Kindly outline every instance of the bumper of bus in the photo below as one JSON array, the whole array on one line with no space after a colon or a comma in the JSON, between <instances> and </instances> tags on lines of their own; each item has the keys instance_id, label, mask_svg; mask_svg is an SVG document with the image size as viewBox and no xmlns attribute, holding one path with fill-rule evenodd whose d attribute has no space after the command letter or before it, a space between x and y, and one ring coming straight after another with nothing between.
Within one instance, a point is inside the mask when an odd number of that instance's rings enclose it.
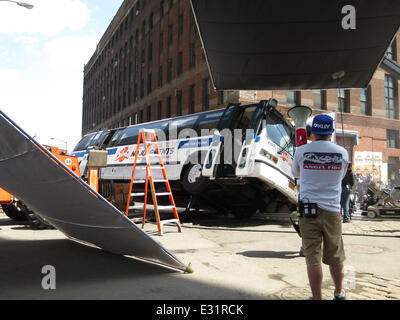
<instances>
[{"instance_id":1,"label":"bumper of bus","mask_svg":"<svg viewBox=\"0 0 400 320\"><path fill-rule=\"evenodd\" d=\"M249 176L260 179L271 188L272 188L277 190L287 197L289 201L293 203L297 203L298 199L298 194L297 190L294 185L294 180L288 175L280 169L275 165L267 160L255 158L253 166L253 169Z\"/></svg>"}]
</instances>

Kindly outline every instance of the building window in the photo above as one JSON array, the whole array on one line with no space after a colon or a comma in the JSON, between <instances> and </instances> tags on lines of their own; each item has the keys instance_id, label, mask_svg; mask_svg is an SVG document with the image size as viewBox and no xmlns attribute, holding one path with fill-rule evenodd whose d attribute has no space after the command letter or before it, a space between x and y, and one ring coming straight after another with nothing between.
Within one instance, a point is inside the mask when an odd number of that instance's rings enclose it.
<instances>
[{"instance_id":1,"label":"building window","mask_svg":"<svg viewBox=\"0 0 400 320\"><path fill-rule=\"evenodd\" d=\"M151 120L151 106L148 106L147 109L147 121L150 122Z\"/></svg>"},{"instance_id":2,"label":"building window","mask_svg":"<svg viewBox=\"0 0 400 320\"><path fill-rule=\"evenodd\" d=\"M327 109L326 96L326 91L324 90L313 90L313 98L314 108L317 109L325 110Z\"/></svg>"},{"instance_id":3,"label":"building window","mask_svg":"<svg viewBox=\"0 0 400 320\"><path fill-rule=\"evenodd\" d=\"M209 78L203 80L203 110L207 110L209 109L210 101L210 82Z\"/></svg>"},{"instance_id":4,"label":"building window","mask_svg":"<svg viewBox=\"0 0 400 320\"><path fill-rule=\"evenodd\" d=\"M127 105L126 104L126 92L123 92L123 96L122 99L123 97L122 108L125 109Z\"/></svg>"},{"instance_id":5,"label":"building window","mask_svg":"<svg viewBox=\"0 0 400 320\"><path fill-rule=\"evenodd\" d=\"M167 64L167 82L170 82L172 79L172 59L168 59Z\"/></svg>"},{"instance_id":6,"label":"building window","mask_svg":"<svg viewBox=\"0 0 400 320\"><path fill-rule=\"evenodd\" d=\"M171 116L171 96L168 96L167 99L167 118L170 118Z\"/></svg>"},{"instance_id":7,"label":"building window","mask_svg":"<svg viewBox=\"0 0 400 320\"><path fill-rule=\"evenodd\" d=\"M157 108L157 117L158 119L162 119L162 101L158 101Z\"/></svg>"},{"instance_id":8,"label":"building window","mask_svg":"<svg viewBox=\"0 0 400 320\"><path fill-rule=\"evenodd\" d=\"M142 66L144 66L145 60L145 48L143 48L142 51L141 56L141 60Z\"/></svg>"},{"instance_id":9,"label":"building window","mask_svg":"<svg viewBox=\"0 0 400 320\"><path fill-rule=\"evenodd\" d=\"M135 103L138 99L138 86L136 82L134 85L134 101Z\"/></svg>"},{"instance_id":10,"label":"building window","mask_svg":"<svg viewBox=\"0 0 400 320\"><path fill-rule=\"evenodd\" d=\"M287 91L286 94L287 99L286 104L289 105L300 105L301 103L301 96L300 91Z\"/></svg>"},{"instance_id":11,"label":"building window","mask_svg":"<svg viewBox=\"0 0 400 320\"><path fill-rule=\"evenodd\" d=\"M143 123L144 121L144 111L142 110L140 110L140 123Z\"/></svg>"},{"instance_id":12,"label":"building window","mask_svg":"<svg viewBox=\"0 0 400 320\"><path fill-rule=\"evenodd\" d=\"M397 51L396 42L396 38L395 38L389 47L386 53L386 57L389 59L394 60L392 61L397 61L397 54L396 56Z\"/></svg>"},{"instance_id":13,"label":"building window","mask_svg":"<svg viewBox=\"0 0 400 320\"><path fill-rule=\"evenodd\" d=\"M153 30L153 25L154 15L155 14L151 13L149 19L149 29L152 30Z\"/></svg>"},{"instance_id":14,"label":"building window","mask_svg":"<svg viewBox=\"0 0 400 320\"><path fill-rule=\"evenodd\" d=\"M165 1L161 0L160 7L160 17L161 19L164 15L164 2Z\"/></svg>"},{"instance_id":15,"label":"building window","mask_svg":"<svg viewBox=\"0 0 400 320\"><path fill-rule=\"evenodd\" d=\"M399 148L399 131L395 130L391 130L387 129L387 148Z\"/></svg>"},{"instance_id":16,"label":"building window","mask_svg":"<svg viewBox=\"0 0 400 320\"><path fill-rule=\"evenodd\" d=\"M173 26L171 23L168 27L168 45L171 45L173 41Z\"/></svg>"},{"instance_id":17,"label":"building window","mask_svg":"<svg viewBox=\"0 0 400 320\"><path fill-rule=\"evenodd\" d=\"M189 113L194 113L195 111L195 85L191 85L189 91Z\"/></svg>"},{"instance_id":18,"label":"building window","mask_svg":"<svg viewBox=\"0 0 400 320\"><path fill-rule=\"evenodd\" d=\"M159 67L158 78L158 87L161 87L162 86L163 74L163 70L162 66Z\"/></svg>"},{"instance_id":19,"label":"building window","mask_svg":"<svg viewBox=\"0 0 400 320\"><path fill-rule=\"evenodd\" d=\"M397 85L397 81L392 77L388 75L385 75L385 94L386 108L386 112L387 118L394 119L399 119L398 106L397 94L398 90Z\"/></svg>"},{"instance_id":20,"label":"building window","mask_svg":"<svg viewBox=\"0 0 400 320\"><path fill-rule=\"evenodd\" d=\"M369 87L366 89L361 89L360 92L360 110L361 114L366 115L372 115L371 100L371 86L367 86Z\"/></svg>"},{"instance_id":21,"label":"building window","mask_svg":"<svg viewBox=\"0 0 400 320\"><path fill-rule=\"evenodd\" d=\"M178 36L179 40L183 35L184 31L184 19L183 14L180 14L178 18Z\"/></svg>"},{"instance_id":22,"label":"building window","mask_svg":"<svg viewBox=\"0 0 400 320\"><path fill-rule=\"evenodd\" d=\"M152 75L153 74L149 73L147 81L147 93L150 94L152 90Z\"/></svg>"},{"instance_id":23,"label":"building window","mask_svg":"<svg viewBox=\"0 0 400 320\"><path fill-rule=\"evenodd\" d=\"M223 104L227 103L228 99L228 91L223 91L223 90L219 92L219 104Z\"/></svg>"},{"instance_id":24,"label":"building window","mask_svg":"<svg viewBox=\"0 0 400 320\"><path fill-rule=\"evenodd\" d=\"M182 114L182 90L177 90L176 94L177 98L177 112L178 116L181 116Z\"/></svg>"},{"instance_id":25,"label":"building window","mask_svg":"<svg viewBox=\"0 0 400 320\"><path fill-rule=\"evenodd\" d=\"M151 62L153 57L153 44L151 41L149 44L148 54L148 58L149 62Z\"/></svg>"},{"instance_id":26,"label":"building window","mask_svg":"<svg viewBox=\"0 0 400 320\"><path fill-rule=\"evenodd\" d=\"M341 111L349 113L350 111L350 92L349 90L339 89L338 92L338 107L339 111Z\"/></svg>"},{"instance_id":27,"label":"building window","mask_svg":"<svg viewBox=\"0 0 400 320\"><path fill-rule=\"evenodd\" d=\"M178 75L182 74L183 70L183 54L181 50L178 54L177 59L177 75L180 76Z\"/></svg>"},{"instance_id":28,"label":"building window","mask_svg":"<svg viewBox=\"0 0 400 320\"><path fill-rule=\"evenodd\" d=\"M164 36L162 32L161 31L159 38L159 52L162 53L164 44L163 38Z\"/></svg>"},{"instance_id":29,"label":"building window","mask_svg":"<svg viewBox=\"0 0 400 320\"><path fill-rule=\"evenodd\" d=\"M191 43L190 45L190 49L189 64L189 68L191 68L195 67L196 61L196 47L195 43Z\"/></svg>"},{"instance_id":30,"label":"building window","mask_svg":"<svg viewBox=\"0 0 400 320\"><path fill-rule=\"evenodd\" d=\"M145 37L146 25L146 20L144 20L142 26L142 31L141 29L142 35L142 39L143 41Z\"/></svg>"},{"instance_id":31,"label":"building window","mask_svg":"<svg viewBox=\"0 0 400 320\"><path fill-rule=\"evenodd\" d=\"M144 96L144 80L142 77L141 81L140 96L140 98L143 98Z\"/></svg>"}]
</instances>

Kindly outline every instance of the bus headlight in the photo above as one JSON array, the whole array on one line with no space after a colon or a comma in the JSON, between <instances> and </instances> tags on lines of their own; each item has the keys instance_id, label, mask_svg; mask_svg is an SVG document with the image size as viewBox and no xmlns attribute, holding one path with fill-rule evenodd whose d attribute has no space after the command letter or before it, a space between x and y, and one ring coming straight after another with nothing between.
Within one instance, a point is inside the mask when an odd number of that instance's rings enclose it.
<instances>
[{"instance_id":1,"label":"bus headlight","mask_svg":"<svg viewBox=\"0 0 400 320\"><path fill-rule=\"evenodd\" d=\"M272 161L276 164L278 162L278 158L273 156L274 155L272 155L267 151L265 149L261 149L260 151L260 155L261 155Z\"/></svg>"}]
</instances>

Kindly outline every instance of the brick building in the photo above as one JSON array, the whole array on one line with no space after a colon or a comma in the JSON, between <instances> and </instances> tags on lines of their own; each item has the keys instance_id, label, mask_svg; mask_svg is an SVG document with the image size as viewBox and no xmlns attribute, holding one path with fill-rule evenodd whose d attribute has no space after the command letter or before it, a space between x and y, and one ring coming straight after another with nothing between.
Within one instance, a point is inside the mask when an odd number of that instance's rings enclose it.
<instances>
[{"instance_id":1,"label":"brick building","mask_svg":"<svg viewBox=\"0 0 400 320\"><path fill-rule=\"evenodd\" d=\"M84 83L82 129L83 134L103 128L112 128L223 107L228 102L239 103L253 102L273 97L278 100L281 111L285 114L290 107L296 104L302 104L314 108L313 113L336 111L338 142L347 148L353 161L356 172L364 175L373 174L376 180L400 185L399 94L400 67L397 62L400 57L400 31L393 42L385 58L373 77L368 88L347 90L273 91L217 91L213 89L208 68L204 56L201 42L196 27L189 0L125 0L99 42L96 50L84 69ZM342 121L345 127L342 132Z\"/></svg>"}]
</instances>

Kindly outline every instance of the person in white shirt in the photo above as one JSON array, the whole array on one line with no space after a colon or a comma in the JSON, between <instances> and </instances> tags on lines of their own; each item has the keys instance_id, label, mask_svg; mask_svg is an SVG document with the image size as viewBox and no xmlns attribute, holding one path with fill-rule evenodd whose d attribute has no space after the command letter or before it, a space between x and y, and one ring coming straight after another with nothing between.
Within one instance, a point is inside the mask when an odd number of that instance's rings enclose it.
<instances>
[{"instance_id":1,"label":"person in white shirt","mask_svg":"<svg viewBox=\"0 0 400 320\"><path fill-rule=\"evenodd\" d=\"M346 173L348 162L348 154L346 150L330 141L333 130L333 119L327 115L321 114L314 117L311 129L311 143L300 146L296 150L292 167L293 176L299 179L300 189L300 203L319 208L316 215L305 215L299 218L299 225L302 238L302 248L306 259L307 271L313 299L317 300L321 299L322 273L321 261L329 266L335 286L334 298L340 300L347 299L342 287L343 277L343 262L345 258L342 236L342 224L340 212L341 182ZM321 249L323 243L323 253Z\"/></svg>"}]
</instances>

